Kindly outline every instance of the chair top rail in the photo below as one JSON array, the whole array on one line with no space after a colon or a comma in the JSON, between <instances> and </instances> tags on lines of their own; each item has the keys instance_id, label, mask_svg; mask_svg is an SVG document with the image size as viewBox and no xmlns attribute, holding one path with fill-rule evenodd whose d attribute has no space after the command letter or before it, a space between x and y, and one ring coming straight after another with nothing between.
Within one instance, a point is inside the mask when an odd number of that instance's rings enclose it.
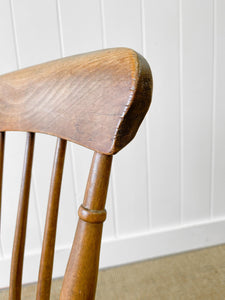
<instances>
[{"instance_id":1,"label":"chair top rail","mask_svg":"<svg viewBox=\"0 0 225 300\"><path fill-rule=\"evenodd\" d=\"M98 152L109 155L115 154L133 139L150 105L152 89L152 78L150 68L146 60L139 54L129 48L112 48L68 57L31 67L0 76L0 131L23 131L38 132L57 136L63 139L74 142Z\"/></svg>"}]
</instances>

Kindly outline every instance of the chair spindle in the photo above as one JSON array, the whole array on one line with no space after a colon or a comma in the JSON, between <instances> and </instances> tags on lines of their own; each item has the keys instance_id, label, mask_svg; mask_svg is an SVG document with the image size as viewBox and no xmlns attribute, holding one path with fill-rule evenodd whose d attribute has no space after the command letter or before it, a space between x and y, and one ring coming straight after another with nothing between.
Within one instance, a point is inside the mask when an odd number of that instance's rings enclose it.
<instances>
[{"instance_id":1,"label":"chair spindle","mask_svg":"<svg viewBox=\"0 0 225 300\"><path fill-rule=\"evenodd\" d=\"M19 202L17 216L16 227L14 239L11 267L10 282L9 296L9 300L21 300L21 289L22 275L24 252L25 242L26 236L27 218L29 199L31 178L33 157L35 137L35 133L27 132L27 137L25 153L23 171Z\"/></svg>"},{"instance_id":2,"label":"chair spindle","mask_svg":"<svg viewBox=\"0 0 225 300\"><path fill-rule=\"evenodd\" d=\"M0 235L1 233L1 211L2 195L2 188L3 176L3 172L4 156L4 152L5 136L5 132L0 132Z\"/></svg>"},{"instance_id":3,"label":"chair spindle","mask_svg":"<svg viewBox=\"0 0 225 300\"><path fill-rule=\"evenodd\" d=\"M96 288L101 240L103 223L106 218L105 204L110 173L112 160L112 156L102 154L95 152L93 158L88 180L83 204L79 207L79 219L77 228L71 252L63 282L60 298L62 300L80 299L85 300L90 300L94 298Z\"/></svg>"},{"instance_id":4,"label":"chair spindle","mask_svg":"<svg viewBox=\"0 0 225 300\"><path fill-rule=\"evenodd\" d=\"M53 264L56 233L59 202L63 170L65 154L67 141L58 137L55 153L54 163L52 173L48 204L46 219L42 250L38 281L37 290L37 300L47 300L50 298L50 294L52 275Z\"/></svg>"}]
</instances>

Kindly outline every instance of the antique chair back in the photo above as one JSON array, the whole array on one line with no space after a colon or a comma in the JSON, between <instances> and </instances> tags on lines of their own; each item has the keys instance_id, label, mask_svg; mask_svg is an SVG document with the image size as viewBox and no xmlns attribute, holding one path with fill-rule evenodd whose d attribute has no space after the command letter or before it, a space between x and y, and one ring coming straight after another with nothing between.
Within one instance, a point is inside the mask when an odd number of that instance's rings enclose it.
<instances>
[{"instance_id":1,"label":"antique chair back","mask_svg":"<svg viewBox=\"0 0 225 300\"><path fill-rule=\"evenodd\" d=\"M103 223L106 217L105 204L112 160L112 156L129 143L135 135L151 103L152 83L151 71L148 64L144 58L133 50L124 48L117 48L103 50L61 59L0 76L0 204L2 186L5 132L10 131L27 131L27 137L22 180L12 255L10 279L9 300L20 299L21 292L22 274L29 196L35 138L35 133L44 133L58 137L55 153L42 248L36 299L49 299L51 283L60 192L67 141L76 143L93 150L94 154L88 180L83 203L79 209L79 219L76 232L61 291L60 299L94 299L97 279L100 247Z\"/></svg>"}]
</instances>

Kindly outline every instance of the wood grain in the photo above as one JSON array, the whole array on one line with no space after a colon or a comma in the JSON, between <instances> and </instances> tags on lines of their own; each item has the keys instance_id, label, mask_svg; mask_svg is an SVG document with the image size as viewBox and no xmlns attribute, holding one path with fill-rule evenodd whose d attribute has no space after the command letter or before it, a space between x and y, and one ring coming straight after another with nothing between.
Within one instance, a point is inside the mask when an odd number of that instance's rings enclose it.
<instances>
[{"instance_id":1,"label":"wood grain","mask_svg":"<svg viewBox=\"0 0 225 300\"><path fill-rule=\"evenodd\" d=\"M56 234L57 222L59 202L61 187L66 146L67 142L59 138L57 142L54 162L52 174L48 205L47 212L46 220L45 229L43 240L42 252L40 265L38 282L37 289L37 300L47 300L50 298L50 294L52 275Z\"/></svg>"},{"instance_id":2,"label":"wood grain","mask_svg":"<svg viewBox=\"0 0 225 300\"><path fill-rule=\"evenodd\" d=\"M18 210L17 215L16 228L15 232L13 248L11 265L10 282L9 296L9 300L20 300L21 296L22 271L23 267L24 249L26 236L27 218L29 201L30 187L32 167L35 137L35 133L27 133L27 139L25 153L23 172Z\"/></svg>"},{"instance_id":3,"label":"wood grain","mask_svg":"<svg viewBox=\"0 0 225 300\"><path fill-rule=\"evenodd\" d=\"M112 156L108 156L103 154L95 153L93 157L92 164L90 171L83 204L79 210L79 219L77 229L74 240L63 283L60 298L61 300L82 299L90 300L94 298L96 288L101 240L103 222L106 217L105 204L111 167L112 160Z\"/></svg>"},{"instance_id":4,"label":"wood grain","mask_svg":"<svg viewBox=\"0 0 225 300\"><path fill-rule=\"evenodd\" d=\"M133 139L147 111L151 101L152 83L151 71L148 64L144 58L133 50L124 48L114 48L69 57L0 76L0 131L14 130L40 132L58 136L105 154L113 154L117 152Z\"/></svg>"}]
</instances>

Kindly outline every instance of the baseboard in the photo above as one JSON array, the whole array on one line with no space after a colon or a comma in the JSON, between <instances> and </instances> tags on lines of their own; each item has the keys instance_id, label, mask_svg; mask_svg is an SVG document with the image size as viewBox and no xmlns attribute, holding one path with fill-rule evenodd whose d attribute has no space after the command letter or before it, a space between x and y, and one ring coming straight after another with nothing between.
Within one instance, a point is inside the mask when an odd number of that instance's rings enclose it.
<instances>
[{"instance_id":1,"label":"baseboard","mask_svg":"<svg viewBox=\"0 0 225 300\"><path fill-rule=\"evenodd\" d=\"M182 252L207 247L213 246L225 243L225 219L221 219L194 224L191 224L180 227L171 228L150 232L143 234L127 236L111 240L103 241L102 245L100 263L100 268L106 268L139 261ZM25 255L23 279L23 284L25 284L37 281L38 270L38 266L40 258L40 251L36 251L36 252ZM55 254L55 261L53 275L55 278L63 276L70 249L70 246L61 248L57 248ZM10 258L7 257L0 260L0 288L8 287L9 281Z\"/></svg>"}]
</instances>

